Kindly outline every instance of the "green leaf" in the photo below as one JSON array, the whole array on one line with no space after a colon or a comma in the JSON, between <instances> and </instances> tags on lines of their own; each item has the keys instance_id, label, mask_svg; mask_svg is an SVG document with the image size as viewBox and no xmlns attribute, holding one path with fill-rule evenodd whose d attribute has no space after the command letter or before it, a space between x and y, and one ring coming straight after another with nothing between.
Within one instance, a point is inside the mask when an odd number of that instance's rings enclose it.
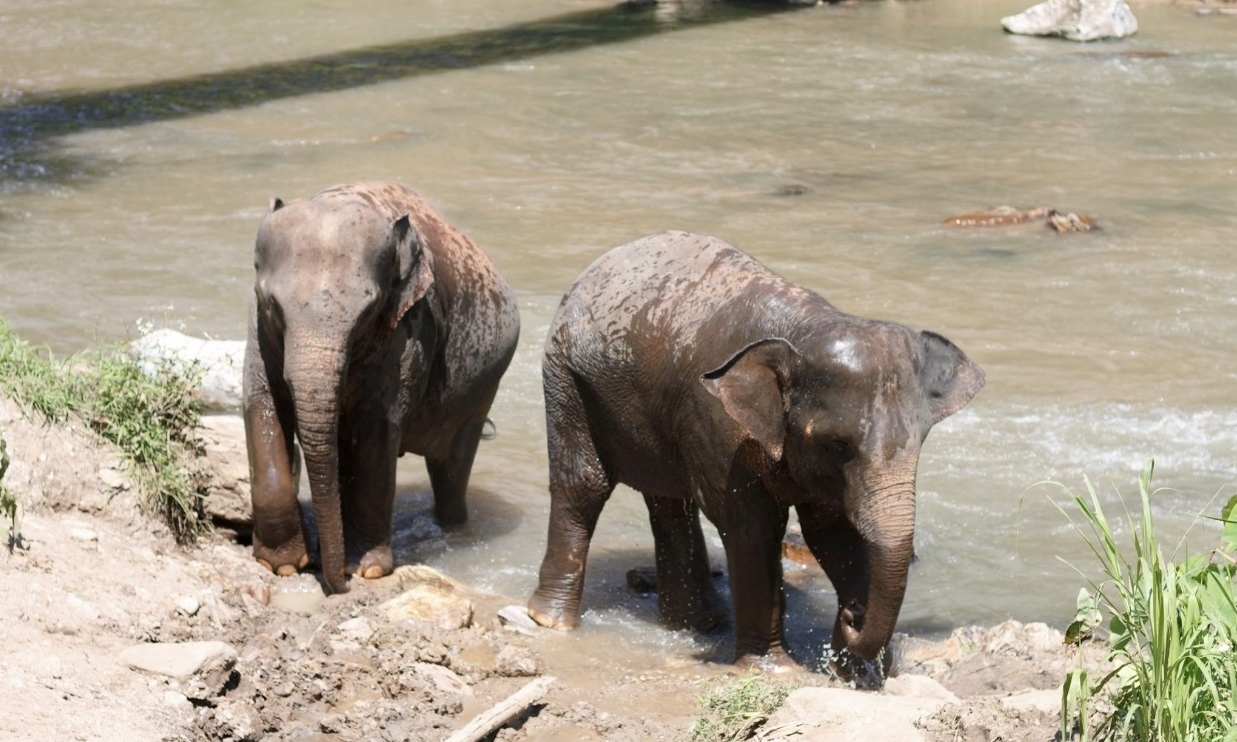
<instances>
[{"instance_id":1,"label":"green leaf","mask_svg":"<svg viewBox=\"0 0 1237 742\"><path fill-rule=\"evenodd\" d=\"M1237 494L1230 498L1221 511L1221 518L1224 522L1223 537L1223 544L1226 551L1231 552L1237 549Z\"/></svg>"},{"instance_id":2,"label":"green leaf","mask_svg":"<svg viewBox=\"0 0 1237 742\"><path fill-rule=\"evenodd\" d=\"M1086 588L1081 588L1077 600L1077 609L1073 619L1066 630L1063 644L1075 646L1086 640L1100 623L1102 619L1095 597L1091 596Z\"/></svg>"}]
</instances>

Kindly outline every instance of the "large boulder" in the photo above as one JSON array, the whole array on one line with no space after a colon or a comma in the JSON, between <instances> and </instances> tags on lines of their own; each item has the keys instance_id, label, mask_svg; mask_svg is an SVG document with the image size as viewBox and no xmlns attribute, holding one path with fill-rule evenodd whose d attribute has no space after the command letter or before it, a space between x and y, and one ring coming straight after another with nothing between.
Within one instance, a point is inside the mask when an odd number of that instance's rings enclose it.
<instances>
[{"instance_id":1,"label":"large boulder","mask_svg":"<svg viewBox=\"0 0 1237 742\"><path fill-rule=\"evenodd\" d=\"M160 329L150 332L129 344L127 350L147 375L155 376L166 369L182 375L196 376L199 383L194 395L207 410L236 410L242 405L242 371L244 363L245 342L201 339L188 336L170 329Z\"/></svg>"},{"instance_id":2,"label":"large boulder","mask_svg":"<svg viewBox=\"0 0 1237 742\"><path fill-rule=\"evenodd\" d=\"M1003 18L1001 24L1007 32L1026 35L1057 36L1074 41L1088 41L1110 38L1121 38L1134 34L1138 29L1138 22L1125 0L1047 0L1021 13Z\"/></svg>"}]
</instances>

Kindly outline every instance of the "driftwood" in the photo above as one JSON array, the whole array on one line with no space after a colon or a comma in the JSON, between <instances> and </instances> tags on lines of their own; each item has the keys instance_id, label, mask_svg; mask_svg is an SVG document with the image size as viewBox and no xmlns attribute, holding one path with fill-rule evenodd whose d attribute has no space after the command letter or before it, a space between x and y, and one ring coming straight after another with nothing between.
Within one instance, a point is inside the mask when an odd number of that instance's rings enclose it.
<instances>
[{"instance_id":1,"label":"driftwood","mask_svg":"<svg viewBox=\"0 0 1237 742\"><path fill-rule=\"evenodd\" d=\"M445 742L479 742L540 700L557 679L553 677L543 676L532 681L504 700L490 709L478 715L464 727L450 736Z\"/></svg>"}]
</instances>

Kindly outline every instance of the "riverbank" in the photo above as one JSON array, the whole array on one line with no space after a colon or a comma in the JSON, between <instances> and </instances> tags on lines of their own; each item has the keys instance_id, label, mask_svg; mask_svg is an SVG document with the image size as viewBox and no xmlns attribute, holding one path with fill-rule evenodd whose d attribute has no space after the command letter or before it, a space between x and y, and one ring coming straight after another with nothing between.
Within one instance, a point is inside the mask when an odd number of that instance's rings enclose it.
<instances>
[{"instance_id":1,"label":"riverbank","mask_svg":"<svg viewBox=\"0 0 1237 742\"><path fill-rule=\"evenodd\" d=\"M497 613L527 596L485 594L421 568L407 567L382 581L356 581L352 592L324 600L314 577L277 578L257 567L244 544L225 528L207 534L192 548L178 547L166 527L140 513L135 486L115 448L74 424L52 425L30 418L12 400L0 399L0 424L13 462L3 481L25 507L20 548L0 551L0 636L5 660L0 666L0 738L32 740L103 739L122 729L129 740L443 739L538 676L556 678L545 695L490 739L504 740L686 740L703 692L742 678L731 666L669 655L652 666L590 652L587 637L505 627ZM900 640L901 674L880 694L848 690L823 675L801 672L772 677L803 686L758 730L764 739L842 739L859 732L887 739L892 725L901 723L905 739L994 739L1048 742L1058 730L1059 683L1076 658L1051 627L1008 622L995 628L958 628L947 641ZM218 493L246 491L239 425L211 425L204 450ZM137 646L160 653L153 665L133 658ZM200 652L187 668L174 666L187 647Z\"/></svg>"}]
</instances>

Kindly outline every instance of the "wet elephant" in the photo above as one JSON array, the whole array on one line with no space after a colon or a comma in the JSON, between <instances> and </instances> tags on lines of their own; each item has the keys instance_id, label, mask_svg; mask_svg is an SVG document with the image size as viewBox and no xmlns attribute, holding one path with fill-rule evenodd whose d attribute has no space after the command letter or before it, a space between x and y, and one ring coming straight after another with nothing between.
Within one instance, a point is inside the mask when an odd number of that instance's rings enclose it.
<instances>
[{"instance_id":1,"label":"wet elephant","mask_svg":"<svg viewBox=\"0 0 1237 742\"><path fill-rule=\"evenodd\" d=\"M406 451L424 456L433 489L436 517L446 525L466 520L465 493L479 440L500 381L513 355L520 325L514 294L486 255L413 191L395 182L340 185L286 204L275 198L257 233L255 253L256 277L244 371L244 415L251 472L254 557L278 574L291 574L309 563L298 502L295 439L303 451L318 534L323 574L331 592L345 592L347 570L372 579L392 570L391 529L396 459Z\"/></svg>"},{"instance_id":2,"label":"wet elephant","mask_svg":"<svg viewBox=\"0 0 1237 742\"><path fill-rule=\"evenodd\" d=\"M861 667L868 672L891 638L904 596L913 546L916 468L921 446L932 425L964 406L984 385L983 371L943 336L844 314L814 293L783 279L737 248L715 238L668 231L615 248L589 266L569 289L549 329L543 366L550 462L551 507L547 548L528 613L541 625L569 630L578 623L587 552L602 507L618 482L642 492L653 528L661 617L670 626L709 629L724 620L725 610L713 585L698 515L701 510L717 528L726 550L738 662L762 657L788 664L783 637L784 600L779 546L794 505L806 542L837 590L839 602L832 642L844 672Z\"/></svg>"}]
</instances>

